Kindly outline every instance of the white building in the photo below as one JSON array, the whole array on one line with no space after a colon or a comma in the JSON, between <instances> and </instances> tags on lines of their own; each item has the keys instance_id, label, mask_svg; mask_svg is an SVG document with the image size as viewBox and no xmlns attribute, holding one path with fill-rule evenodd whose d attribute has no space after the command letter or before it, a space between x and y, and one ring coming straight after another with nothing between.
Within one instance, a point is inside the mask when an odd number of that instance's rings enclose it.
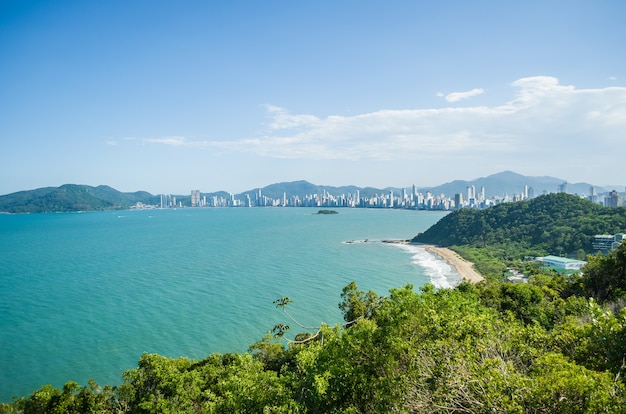
<instances>
[{"instance_id":1,"label":"white building","mask_svg":"<svg viewBox=\"0 0 626 414\"><path fill-rule=\"evenodd\" d=\"M579 270L588 263L585 261L571 259L555 256L551 256L539 257L538 256L537 260L543 262L545 266L550 266L562 269L573 270Z\"/></svg>"}]
</instances>

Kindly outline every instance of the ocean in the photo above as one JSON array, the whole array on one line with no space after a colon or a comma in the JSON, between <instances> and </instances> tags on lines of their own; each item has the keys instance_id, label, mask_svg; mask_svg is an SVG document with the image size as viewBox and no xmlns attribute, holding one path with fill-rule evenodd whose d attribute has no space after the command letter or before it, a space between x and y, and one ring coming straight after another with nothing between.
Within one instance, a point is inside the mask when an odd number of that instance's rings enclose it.
<instances>
[{"instance_id":1,"label":"ocean","mask_svg":"<svg viewBox=\"0 0 626 414\"><path fill-rule=\"evenodd\" d=\"M138 210L83 213L14 215L0 214L0 401L7 402L14 396L25 396L47 383L59 388L70 379L84 386L91 377L100 385L122 383L121 372L135 367L142 352L199 359L212 353L243 352L278 323L292 324L272 302L283 296L290 297L289 312L304 325L334 324L343 322L338 306L342 288L354 280L362 290L374 290L380 295L411 282L416 288L428 282L438 287L453 287L461 278L449 264L420 247L380 242L389 239L409 239L437 222L446 212L375 209L338 209L337 215L316 215L317 209L301 208L190 208L172 210ZM299 331L295 328L286 335L292 338Z\"/></svg>"}]
</instances>

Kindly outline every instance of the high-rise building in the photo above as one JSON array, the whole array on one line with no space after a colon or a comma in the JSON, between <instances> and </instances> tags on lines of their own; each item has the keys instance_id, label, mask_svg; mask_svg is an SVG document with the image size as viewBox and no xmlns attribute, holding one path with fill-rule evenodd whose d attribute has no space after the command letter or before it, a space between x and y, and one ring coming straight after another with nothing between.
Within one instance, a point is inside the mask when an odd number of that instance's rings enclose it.
<instances>
[{"instance_id":1,"label":"high-rise building","mask_svg":"<svg viewBox=\"0 0 626 414\"><path fill-rule=\"evenodd\" d=\"M608 207L616 207L620 206L620 198L618 193L616 190L612 190L605 199L605 205Z\"/></svg>"},{"instance_id":2,"label":"high-rise building","mask_svg":"<svg viewBox=\"0 0 626 414\"><path fill-rule=\"evenodd\" d=\"M200 191L198 190L192 190L191 193L191 205L192 207L196 207L200 205Z\"/></svg>"},{"instance_id":3,"label":"high-rise building","mask_svg":"<svg viewBox=\"0 0 626 414\"><path fill-rule=\"evenodd\" d=\"M462 208L463 206L463 195L462 193L459 193L455 194L455 208L458 209Z\"/></svg>"},{"instance_id":4,"label":"high-rise building","mask_svg":"<svg viewBox=\"0 0 626 414\"><path fill-rule=\"evenodd\" d=\"M475 198L475 186L473 185L469 186L467 186L467 199L470 200Z\"/></svg>"}]
</instances>

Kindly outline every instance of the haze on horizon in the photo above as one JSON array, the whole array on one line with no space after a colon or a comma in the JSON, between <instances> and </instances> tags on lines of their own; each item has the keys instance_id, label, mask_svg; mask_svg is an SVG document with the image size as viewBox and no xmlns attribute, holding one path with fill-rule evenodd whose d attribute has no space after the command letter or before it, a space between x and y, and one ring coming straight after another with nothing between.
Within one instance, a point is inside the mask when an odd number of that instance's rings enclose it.
<instances>
[{"instance_id":1,"label":"haze on horizon","mask_svg":"<svg viewBox=\"0 0 626 414\"><path fill-rule=\"evenodd\" d=\"M390 3L369 0L299 2L279 1L184 2L150 1L67 2L5 0L0 7L0 194L69 183L96 185L105 184L122 191L185 194L191 190L240 192L282 181L306 180L319 185L388 187L433 186L457 179L470 180L507 170L530 176L553 176L567 181L626 186L624 167L626 148L626 3L618 0L595 1L435 2L402 0Z\"/></svg>"}]
</instances>

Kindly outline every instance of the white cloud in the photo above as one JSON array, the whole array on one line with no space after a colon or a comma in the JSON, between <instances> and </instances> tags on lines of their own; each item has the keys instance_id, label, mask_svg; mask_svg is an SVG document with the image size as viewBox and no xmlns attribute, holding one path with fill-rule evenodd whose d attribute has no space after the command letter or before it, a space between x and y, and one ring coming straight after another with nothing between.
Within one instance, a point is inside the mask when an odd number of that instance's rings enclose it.
<instances>
[{"instance_id":1,"label":"white cloud","mask_svg":"<svg viewBox=\"0 0 626 414\"><path fill-rule=\"evenodd\" d=\"M186 138L178 136L171 136L173 137L150 138L145 138L141 141L147 143L151 143L162 144L172 146L190 146L190 142L186 140Z\"/></svg>"},{"instance_id":2,"label":"white cloud","mask_svg":"<svg viewBox=\"0 0 626 414\"><path fill-rule=\"evenodd\" d=\"M619 163L626 149L623 133L626 129L626 87L611 87L600 89L578 89L570 85L561 85L556 78L543 76L518 79L512 83L512 98L498 105L395 110L383 110L351 116L334 115L323 118L308 114L291 114L287 109L266 105L269 119L265 135L245 139L230 141L195 141L180 137L168 137L142 140L147 143L189 147L213 148L222 152L247 153L268 158L302 160L392 161L399 163L412 163L423 170L444 169L452 163L505 166L510 169L524 171L525 166L538 165L547 173L552 166L568 169L596 168L607 163Z\"/></svg>"},{"instance_id":3,"label":"white cloud","mask_svg":"<svg viewBox=\"0 0 626 414\"><path fill-rule=\"evenodd\" d=\"M272 105L264 105L270 116L271 121L268 126L272 129L278 129L291 128L314 125L319 122L319 118L312 115L293 115L288 113L288 111L283 108Z\"/></svg>"},{"instance_id":4,"label":"white cloud","mask_svg":"<svg viewBox=\"0 0 626 414\"><path fill-rule=\"evenodd\" d=\"M169 146L174 147L187 147L198 148L219 147L221 143L207 140L191 140L185 137L179 136L171 136L169 137L145 138L138 140L143 144L157 144Z\"/></svg>"},{"instance_id":5,"label":"white cloud","mask_svg":"<svg viewBox=\"0 0 626 414\"><path fill-rule=\"evenodd\" d=\"M484 93L484 90L481 88L476 88L469 91L461 92L455 92L445 95L445 100L451 103L456 102L476 96ZM443 96L443 94L438 94L438 96Z\"/></svg>"}]
</instances>

